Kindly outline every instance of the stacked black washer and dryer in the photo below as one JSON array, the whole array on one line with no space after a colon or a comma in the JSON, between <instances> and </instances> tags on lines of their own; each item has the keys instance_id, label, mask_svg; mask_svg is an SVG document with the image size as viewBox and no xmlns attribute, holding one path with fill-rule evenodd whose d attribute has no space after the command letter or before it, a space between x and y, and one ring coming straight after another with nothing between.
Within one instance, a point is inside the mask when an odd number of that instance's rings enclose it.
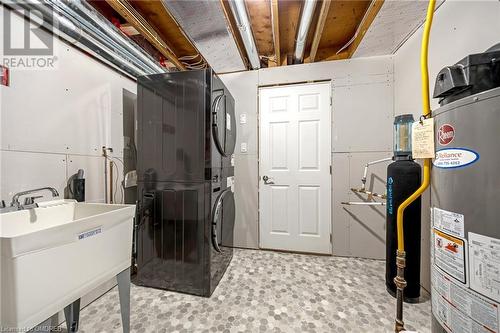
<instances>
[{"instance_id":1,"label":"stacked black washer and dryer","mask_svg":"<svg viewBox=\"0 0 500 333\"><path fill-rule=\"evenodd\" d=\"M229 91L211 69L150 75L138 78L137 137L138 208L135 237L137 273L136 284L210 297L225 272L233 256L233 234L235 217L234 186L234 163L233 155L236 139L235 102Z\"/></svg>"}]
</instances>

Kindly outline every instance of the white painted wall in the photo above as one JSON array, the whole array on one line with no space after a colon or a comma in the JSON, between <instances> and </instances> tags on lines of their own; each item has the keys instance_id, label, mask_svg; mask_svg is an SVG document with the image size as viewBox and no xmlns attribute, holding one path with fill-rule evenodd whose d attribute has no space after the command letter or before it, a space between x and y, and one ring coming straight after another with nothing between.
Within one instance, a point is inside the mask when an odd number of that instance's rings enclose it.
<instances>
[{"instance_id":1,"label":"white painted wall","mask_svg":"<svg viewBox=\"0 0 500 333\"><path fill-rule=\"evenodd\" d=\"M92 202L104 202L104 161L101 150L102 146L113 147L115 157L121 158L123 147L122 120L122 110L123 90L136 91L136 83L86 55L76 48L55 39L55 54L58 58L56 69L40 70L10 69L10 87L1 86L0 113L1 132L0 137L0 198L7 202L14 192L44 186L54 186L62 196L68 178L80 168L84 169L86 181L86 200ZM24 19L16 15L12 15L13 39L22 36L22 24ZM121 201L121 192L117 190L116 198ZM123 166L117 162L120 172Z\"/></svg>"},{"instance_id":2,"label":"white painted wall","mask_svg":"<svg viewBox=\"0 0 500 333\"><path fill-rule=\"evenodd\" d=\"M447 0L436 11L431 32L429 50L429 72L431 97L433 93L436 75L443 67L454 64L469 54L479 53L484 51L493 45L500 42L500 2L496 0L482 1L477 0L473 1ZM422 112L420 66L420 46L422 35L422 26L396 53L394 57L394 90L395 114L413 113L417 118ZM430 255L429 250L430 246L429 239L430 222L429 215L429 197L428 192L423 200L422 219L422 285L429 290L430 286ZM431 108L436 110L439 101L432 99Z\"/></svg>"},{"instance_id":3,"label":"white painted wall","mask_svg":"<svg viewBox=\"0 0 500 333\"><path fill-rule=\"evenodd\" d=\"M220 76L236 99L236 111L238 119L241 114L246 114L247 123L238 125L235 165L236 178L235 193L237 208L237 217L235 229L235 242L237 246L254 248L258 248L258 131L258 86L326 80L332 80L333 111L332 122L332 159L333 163L332 188L332 220L333 254L347 256L374 258L385 258L385 209L380 207L351 207L340 205L341 201L357 201L361 200L349 188L361 186L361 178L364 164L369 161L391 156L392 146L393 92L393 59L389 56L327 62L263 69L258 71L234 73ZM372 168L373 176L368 185L373 185L373 190L380 193L385 193L386 164ZM247 143L247 153L240 152L241 143Z\"/></svg>"},{"instance_id":4,"label":"white painted wall","mask_svg":"<svg viewBox=\"0 0 500 333\"><path fill-rule=\"evenodd\" d=\"M116 157L121 158L123 146L122 130L123 90L127 90L135 94L136 90L135 82L121 75L83 53L76 48L55 39L55 48L58 59L56 70L22 70L10 69L10 87L0 86L0 199L4 199L7 205L13 193L23 190L46 186L53 186L63 195L67 180L80 168L84 169L86 181L86 199L90 202L104 202L104 159L101 155L101 146L113 147ZM117 284L115 279L111 279L81 299L83 307ZM12 21L16 29L12 31L13 38L21 37L23 19L12 14ZM121 192L117 191L116 199L121 200ZM65 319L59 312L58 323ZM0 26L3 26L3 15L0 15ZM0 46L2 48L4 35L1 35ZM117 162L118 167L121 175L122 166ZM44 199L51 199L47 194Z\"/></svg>"}]
</instances>

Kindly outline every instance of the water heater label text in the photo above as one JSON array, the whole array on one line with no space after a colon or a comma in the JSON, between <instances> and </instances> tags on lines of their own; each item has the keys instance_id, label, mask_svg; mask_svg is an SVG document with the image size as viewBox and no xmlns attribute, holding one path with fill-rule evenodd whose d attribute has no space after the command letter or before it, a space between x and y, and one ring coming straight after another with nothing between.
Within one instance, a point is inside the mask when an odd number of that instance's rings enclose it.
<instances>
[{"instance_id":1,"label":"water heater label text","mask_svg":"<svg viewBox=\"0 0 500 333\"><path fill-rule=\"evenodd\" d=\"M479 158L479 154L472 150L464 148L446 148L437 151L433 165L439 168L457 168L464 167L476 162Z\"/></svg>"}]
</instances>

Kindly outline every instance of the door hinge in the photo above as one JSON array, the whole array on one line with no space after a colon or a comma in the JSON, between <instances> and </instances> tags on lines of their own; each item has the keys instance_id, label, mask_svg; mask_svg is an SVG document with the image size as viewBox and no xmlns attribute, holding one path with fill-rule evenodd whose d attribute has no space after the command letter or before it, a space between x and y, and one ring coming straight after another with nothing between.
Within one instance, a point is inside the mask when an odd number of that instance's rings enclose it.
<instances>
[{"instance_id":1,"label":"door hinge","mask_svg":"<svg viewBox=\"0 0 500 333\"><path fill-rule=\"evenodd\" d=\"M332 165L330 165L329 168L330 174L332 174Z\"/></svg>"},{"instance_id":2,"label":"door hinge","mask_svg":"<svg viewBox=\"0 0 500 333\"><path fill-rule=\"evenodd\" d=\"M333 244L332 238L332 234L330 232L330 243Z\"/></svg>"},{"instance_id":3,"label":"door hinge","mask_svg":"<svg viewBox=\"0 0 500 333\"><path fill-rule=\"evenodd\" d=\"M332 101L333 99L330 95L330 105L331 107L333 102Z\"/></svg>"}]
</instances>

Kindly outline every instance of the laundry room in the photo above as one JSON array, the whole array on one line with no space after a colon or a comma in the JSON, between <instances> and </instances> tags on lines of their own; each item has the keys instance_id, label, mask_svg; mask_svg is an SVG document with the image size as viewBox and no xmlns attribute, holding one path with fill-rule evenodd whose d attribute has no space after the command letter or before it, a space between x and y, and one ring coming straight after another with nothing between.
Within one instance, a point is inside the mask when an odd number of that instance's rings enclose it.
<instances>
[{"instance_id":1,"label":"laundry room","mask_svg":"<svg viewBox=\"0 0 500 333\"><path fill-rule=\"evenodd\" d=\"M0 136L0 332L394 332L446 333L500 332L500 208L500 180L497 176L500 157L500 0L1 0Z\"/></svg>"}]
</instances>

